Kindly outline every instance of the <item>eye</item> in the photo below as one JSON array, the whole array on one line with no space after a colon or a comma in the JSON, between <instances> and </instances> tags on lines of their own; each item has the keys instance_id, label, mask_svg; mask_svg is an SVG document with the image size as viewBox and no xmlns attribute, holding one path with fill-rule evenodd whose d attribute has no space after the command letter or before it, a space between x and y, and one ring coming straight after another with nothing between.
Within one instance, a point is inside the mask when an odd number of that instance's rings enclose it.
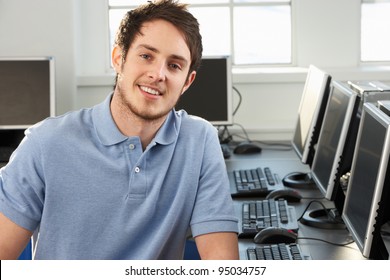
<instances>
[{"instance_id":1,"label":"eye","mask_svg":"<svg viewBox=\"0 0 390 280\"><path fill-rule=\"evenodd\" d=\"M171 66L169 67L175 70L181 70L181 66L178 64L172 63L168 66Z\"/></svg>"},{"instance_id":2,"label":"eye","mask_svg":"<svg viewBox=\"0 0 390 280\"><path fill-rule=\"evenodd\" d=\"M151 56L147 54L141 54L140 57L147 60L151 58Z\"/></svg>"}]
</instances>

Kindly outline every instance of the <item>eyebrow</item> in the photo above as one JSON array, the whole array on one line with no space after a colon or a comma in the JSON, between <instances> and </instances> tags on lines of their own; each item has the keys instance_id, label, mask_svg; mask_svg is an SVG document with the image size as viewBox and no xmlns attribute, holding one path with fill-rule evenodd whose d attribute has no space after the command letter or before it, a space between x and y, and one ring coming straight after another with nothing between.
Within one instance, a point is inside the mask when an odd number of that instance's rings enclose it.
<instances>
[{"instance_id":1,"label":"eyebrow","mask_svg":"<svg viewBox=\"0 0 390 280\"><path fill-rule=\"evenodd\" d=\"M146 44L141 44L137 46L137 49L144 48L145 48L155 53L160 53L160 51L156 48L150 45ZM187 65L188 64L188 60L184 57L179 55L173 54L172 53L171 58L182 61L183 63L183 64Z\"/></svg>"}]
</instances>

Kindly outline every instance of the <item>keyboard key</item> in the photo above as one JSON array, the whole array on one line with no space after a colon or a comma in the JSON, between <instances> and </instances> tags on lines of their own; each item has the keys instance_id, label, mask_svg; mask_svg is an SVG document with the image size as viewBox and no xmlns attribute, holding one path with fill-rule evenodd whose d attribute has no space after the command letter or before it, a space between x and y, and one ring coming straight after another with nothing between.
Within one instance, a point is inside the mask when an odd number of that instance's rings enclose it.
<instances>
[{"instance_id":1,"label":"keyboard key","mask_svg":"<svg viewBox=\"0 0 390 280\"><path fill-rule=\"evenodd\" d=\"M236 189L231 195L235 197L258 196L264 196L274 190L276 185L276 181L272 172L269 167L263 169L259 167L258 168L237 170L233 171L233 178Z\"/></svg>"},{"instance_id":2,"label":"keyboard key","mask_svg":"<svg viewBox=\"0 0 390 280\"><path fill-rule=\"evenodd\" d=\"M292 206L288 206L287 200L278 200L270 199L268 200L263 200L244 202L242 204L242 220L241 225L242 231L239 235L240 238L249 238L254 237L257 233L263 229L270 227L282 227L294 231L298 231L298 226L294 210L295 210Z\"/></svg>"},{"instance_id":3,"label":"keyboard key","mask_svg":"<svg viewBox=\"0 0 390 280\"><path fill-rule=\"evenodd\" d=\"M290 244L281 243L277 244L267 245L269 244L261 245L256 245L256 247L247 249L247 256L248 260L303 260L305 259L300 249L299 245L294 243Z\"/></svg>"},{"instance_id":4,"label":"keyboard key","mask_svg":"<svg viewBox=\"0 0 390 280\"><path fill-rule=\"evenodd\" d=\"M275 185L275 181L272 173L269 167L265 167L267 168L264 168L264 171L269 185Z\"/></svg>"}]
</instances>

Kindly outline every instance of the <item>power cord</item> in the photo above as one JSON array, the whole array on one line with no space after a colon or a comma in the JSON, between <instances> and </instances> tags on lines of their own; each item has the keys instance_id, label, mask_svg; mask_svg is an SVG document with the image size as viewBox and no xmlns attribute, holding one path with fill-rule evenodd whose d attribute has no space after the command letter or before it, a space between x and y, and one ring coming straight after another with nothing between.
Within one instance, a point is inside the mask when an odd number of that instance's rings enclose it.
<instances>
[{"instance_id":1,"label":"power cord","mask_svg":"<svg viewBox=\"0 0 390 280\"><path fill-rule=\"evenodd\" d=\"M332 219L331 215L330 217L328 210L327 212L327 209L324 204L320 201L316 200L311 200L313 201L310 201L306 208L304 210L302 214L298 219L297 221L299 222L304 216L307 211L312 204L316 202L316 203L320 204L325 212L326 212L329 219Z\"/></svg>"},{"instance_id":2,"label":"power cord","mask_svg":"<svg viewBox=\"0 0 390 280\"><path fill-rule=\"evenodd\" d=\"M299 237L296 239L301 240L311 240L318 241L330 244L335 246L339 246L344 247L342 246L347 246L354 243L354 241L352 240L345 243L337 243L328 241L323 239L311 237Z\"/></svg>"},{"instance_id":3,"label":"power cord","mask_svg":"<svg viewBox=\"0 0 390 280\"><path fill-rule=\"evenodd\" d=\"M227 144L231 142L233 138L233 137L230 133L227 126L226 125L224 126L219 126L217 127L220 144Z\"/></svg>"},{"instance_id":4,"label":"power cord","mask_svg":"<svg viewBox=\"0 0 390 280\"><path fill-rule=\"evenodd\" d=\"M355 242L352 240L345 243L337 243L322 239L313 237L299 237L296 239L305 240L311 240L318 241L330 244L336 246L347 246ZM298 222L302 219L309 208L313 203L317 203L320 204L323 209L326 214L327 212L328 219L334 219L334 217L329 213L331 213L321 201L315 200L311 200L313 201L310 201L306 208L304 210L302 214L297 220Z\"/></svg>"},{"instance_id":5,"label":"power cord","mask_svg":"<svg viewBox=\"0 0 390 280\"><path fill-rule=\"evenodd\" d=\"M242 100L242 96L240 92L237 88L233 86L233 89L237 94L239 98L238 104L237 105L234 111L233 112L233 116L235 115L241 105Z\"/></svg>"},{"instance_id":6,"label":"power cord","mask_svg":"<svg viewBox=\"0 0 390 280\"><path fill-rule=\"evenodd\" d=\"M223 126L223 130L222 131L219 135L220 135L220 141L222 144L226 144L230 143L233 139L233 137L240 138L244 141L252 142L260 144L262 147L270 150L274 150L287 151L291 150L292 148L291 144L276 143L268 143L260 141L255 141L250 139L248 134L246 130L241 124L237 123L233 123L233 125L239 126L242 130L245 137L242 136L238 134L230 134L229 130L228 130L227 126ZM233 88L234 92L235 91L238 96L238 102L232 114L233 114L234 117L235 115L241 106L243 98L241 93L234 85ZM283 148L275 148L275 146L281 147ZM224 135L226 134L227 136Z\"/></svg>"},{"instance_id":7,"label":"power cord","mask_svg":"<svg viewBox=\"0 0 390 280\"><path fill-rule=\"evenodd\" d=\"M218 133L220 142L222 144L229 144L233 139L233 135L231 134L230 133L227 125L223 125L225 126L217 126ZM237 88L233 86L233 89L237 94L239 98L238 104L237 105L232 114L234 116L238 110L241 105L242 101L242 96L240 92Z\"/></svg>"}]
</instances>

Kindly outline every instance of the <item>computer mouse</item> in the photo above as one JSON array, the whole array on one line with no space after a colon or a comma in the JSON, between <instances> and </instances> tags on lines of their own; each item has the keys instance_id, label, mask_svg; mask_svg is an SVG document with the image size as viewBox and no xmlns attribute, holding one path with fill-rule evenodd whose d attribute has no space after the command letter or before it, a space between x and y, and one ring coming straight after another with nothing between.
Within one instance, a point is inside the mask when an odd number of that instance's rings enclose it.
<instances>
[{"instance_id":1,"label":"computer mouse","mask_svg":"<svg viewBox=\"0 0 390 280\"><path fill-rule=\"evenodd\" d=\"M258 232L254 238L254 242L257 244L266 244L291 243L295 243L298 237L297 233L291 230L284 228L272 227L268 227Z\"/></svg>"},{"instance_id":2,"label":"computer mouse","mask_svg":"<svg viewBox=\"0 0 390 280\"><path fill-rule=\"evenodd\" d=\"M260 153L262 149L256 144L252 142L248 142L247 141L239 143L234 149L233 152L236 154L253 154Z\"/></svg>"},{"instance_id":3,"label":"computer mouse","mask_svg":"<svg viewBox=\"0 0 390 280\"><path fill-rule=\"evenodd\" d=\"M301 172L294 172L287 174L282 180L284 186L295 188L293 187L311 187L316 186L315 183L312 178L310 172L309 173Z\"/></svg>"},{"instance_id":4,"label":"computer mouse","mask_svg":"<svg viewBox=\"0 0 390 280\"><path fill-rule=\"evenodd\" d=\"M282 189L277 189L270 192L266 197L266 199L284 199L288 202L300 202L302 198L301 194L297 191L293 189L290 189L284 188Z\"/></svg>"}]
</instances>

